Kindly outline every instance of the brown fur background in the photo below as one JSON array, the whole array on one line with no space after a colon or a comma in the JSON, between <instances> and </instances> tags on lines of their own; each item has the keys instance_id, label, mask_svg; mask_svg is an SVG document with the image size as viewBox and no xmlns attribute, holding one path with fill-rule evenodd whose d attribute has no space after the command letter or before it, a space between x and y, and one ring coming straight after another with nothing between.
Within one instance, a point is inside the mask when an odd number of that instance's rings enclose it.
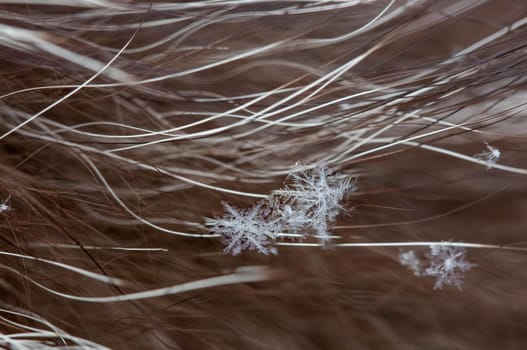
<instances>
[{"instance_id":1,"label":"brown fur background","mask_svg":"<svg viewBox=\"0 0 527 350\"><path fill-rule=\"evenodd\" d=\"M308 1L194 2L78 1L67 4L0 1L0 155L0 192L11 208L0 215L0 250L60 262L130 282L124 286L111 286L39 261L0 255L0 308L37 314L69 334L115 349L523 349L527 344L526 253L495 249L468 249L467 258L478 266L466 273L462 291L449 287L435 291L433 278L418 278L398 263L399 248L278 247L278 254L267 256L247 251L238 256L224 255L218 238L180 237L157 228L206 236L205 218L222 215L221 200L243 207L253 204L256 198L214 190L211 186L265 195L281 187L289 169L297 162L307 164L322 161L342 173L359 175L358 190L350 195L334 231L340 242L455 241L502 245L523 245L527 223L525 213L525 85L526 5L519 1L395 1L377 21L363 27L389 5L389 1ZM264 265L276 271L268 281L227 285L143 300L98 304L69 300L41 289L32 280L61 293L88 297L118 295L164 287L229 273L241 266ZM491 168L424 148L428 145L470 156L485 151L485 141L502 152L498 163L518 170ZM367 56L311 97L314 88L278 105L274 104L368 51ZM24 333L22 325L36 327L34 320L1 312L0 331L4 336ZM132 40L111 66L82 89L21 127L16 127L88 80ZM285 108L265 120L274 121L299 113L291 122L302 125L266 124L248 118L255 113L269 113ZM377 137L354 150L358 129L370 135L394 123ZM437 133L349 159L353 155L432 131ZM65 346L59 339L30 337L41 349ZM501 29L503 34L464 55L458 53ZM380 90L312 110L334 100L376 88ZM161 251L121 251L101 247L165 248ZM150 131L161 132L145 137L121 137ZM6 338L0 338L3 348L16 349ZM237 123L241 125L213 133L214 129ZM330 41L359 29L354 37ZM260 92L276 92L257 101ZM397 122L400 116L415 113L412 117ZM77 54L68 57L58 47ZM112 149L141 146L116 152ZM237 108L228 116L217 116Z\"/></svg>"}]
</instances>

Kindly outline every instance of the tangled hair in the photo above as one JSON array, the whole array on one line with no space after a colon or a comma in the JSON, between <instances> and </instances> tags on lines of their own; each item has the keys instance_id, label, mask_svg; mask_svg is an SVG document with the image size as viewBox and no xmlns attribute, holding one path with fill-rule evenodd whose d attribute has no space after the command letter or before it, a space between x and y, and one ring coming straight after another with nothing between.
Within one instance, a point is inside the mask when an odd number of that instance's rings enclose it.
<instances>
[{"instance_id":1,"label":"tangled hair","mask_svg":"<svg viewBox=\"0 0 527 350\"><path fill-rule=\"evenodd\" d=\"M63 0L0 0L0 269L0 347L8 349L475 349L522 349L526 347L527 285L525 234L526 158L527 9L522 0L345 0L325 1L213 0L209 1Z\"/></svg>"}]
</instances>

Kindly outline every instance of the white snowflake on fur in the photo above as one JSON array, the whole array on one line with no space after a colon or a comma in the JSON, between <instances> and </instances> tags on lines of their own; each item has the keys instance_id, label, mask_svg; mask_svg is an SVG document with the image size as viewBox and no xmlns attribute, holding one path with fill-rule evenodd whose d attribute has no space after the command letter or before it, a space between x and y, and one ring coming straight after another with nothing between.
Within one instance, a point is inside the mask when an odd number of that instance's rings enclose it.
<instances>
[{"instance_id":1,"label":"white snowflake on fur","mask_svg":"<svg viewBox=\"0 0 527 350\"><path fill-rule=\"evenodd\" d=\"M432 245L430 248L430 253L427 255L430 261L430 265L426 269L423 274L425 276L432 276L437 278L433 289L442 289L444 285L456 286L460 290L462 290L462 282L465 272L466 272L476 265L468 262L465 257L466 253L466 249L462 247L458 247L443 244L439 245Z\"/></svg>"},{"instance_id":2,"label":"white snowflake on fur","mask_svg":"<svg viewBox=\"0 0 527 350\"><path fill-rule=\"evenodd\" d=\"M206 225L210 228L210 232L220 235L225 246L224 253L238 254L243 250L255 250L263 254L276 253L276 248L272 246L280 233L286 232L300 237L315 236L324 244L328 243L331 237L329 229L342 209L341 203L346 193L354 188L353 177L346 175L340 175L334 174L321 164L313 169L295 169L287 178L287 184L284 189L273 192L270 196L247 209L240 209L223 202L225 214L222 218L208 219Z\"/></svg>"},{"instance_id":3,"label":"white snowflake on fur","mask_svg":"<svg viewBox=\"0 0 527 350\"><path fill-rule=\"evenodd\" d=\"M400 252L399 257L399 262L410 270L417 276L421 276L422 274L421 269L422 271L421 262L413 250L409 250L411 251L404 251Z\"/></svg>"},{"instance_id":4,"label":"white snowflake on fur","mask_svg":"<svg viewBox=\"0 0 527 350\"><path fill-rule=\"evenodd\" d=\"M333 224L337 216L343 209L341 203L346 193L355 188L351 176L331 174L333 172L323 165L319 165L313 169L297 171L293 171L288 177L288 185L282 190L274 192L285 198L286 203L294 210L289 214L290 220L294 219L300 222L304 222L307 227L312 229L318 238L323 242L329 241L331 235L328 230L329 226Z\"/></svg>"},{"instance_id":5,"label":"white snowflake on fur","mask_svg":"<svg viewBox=\"0 0 527 350\"><path fill-rule=\"evenodd\" d=\"M252 207L246 209L242 209L234 207L225 202L223 204L226 214L221 218L207 220L207 225L211 227L211 232L221 235L221 239L225 246L224 251L225 254L231 253L235 255L239 254L242 250L255 250L264 254L276 254L276 248L272 246L276 238L282 227L279 219L274 218L269 208L266 208L266 204L263 200Z\"/></svg>"},{"instance_id":6,"label":"white snowflake on fur","mask_svg":"<svg viewBox=\"0 0 527 350\"><path fill-rule=\"evenodd\" d=\"M0 213L3 213L11 210L11 207L9 203L10 197L8 197L4 202L0 203Z\"/></svg>"},{"instance_id":7,"label":"white snowflake on fur","mask_svg":"<svg viewBox=\"0 0 527 350\"><path fill-rule=\"evenodd\" d=\"M290 233L300 233L305 235L305 228L309 223L310 219L302 212L297 211L296 209L289 204L284 205L283 207L278 204L274 208L280 208L279 213L281 222L284 228Z\"/></svg>"},{"instance_id":8,"label":"white snowflake on fur","mask_svg":"<svg viewBox=\"0 0 527 350\"><path fill-rule=\"evenodd\" d=\"M501 153L499 149L490 145L489 144L485 142L485 143L487 150L477 154L474 157L481 160L485 161L487 164L487 170L491 169L493 165L497 164L496 163L499 159L501 155Z\"/></svg>"}]
</instances>

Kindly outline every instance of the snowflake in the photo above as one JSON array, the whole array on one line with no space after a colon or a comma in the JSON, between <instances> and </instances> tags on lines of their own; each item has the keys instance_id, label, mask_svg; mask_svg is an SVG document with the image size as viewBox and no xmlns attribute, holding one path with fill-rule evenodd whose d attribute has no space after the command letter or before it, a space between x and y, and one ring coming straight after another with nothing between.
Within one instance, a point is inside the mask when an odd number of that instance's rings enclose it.
<instances>
[{"instance_id":1,"label":"snowflake","mask_svg":"<svg viewBox=\"0 0 527 350\"><path fill-rule=\"evenodd\" d=\"M430 253L427 255L430 261L430 265L426 269L422 275L436 277L434 289L441 289L445 285L455 286L460 290L462 290L461 284L462 286L463 273L469 270L476 265L470 263L465 259L466 249L462 247L456 247L447 245L445 241L444 244L434 245L430 246Z\"/></svg>"},{"instance_id":2,"label":"snowflake","mask_svg":"<svg viewBox=\"0 0 527 350\"><path fill-rule=\"evenodd\" d=\"M473 156L476 158L485 161L487 164L487 170L491 169L493 165L495 165L498 159L500 158L501 154L500 150L498 148L491 146L487 143L485 141L485 143L487 150L482 152L475 155Z\"/></svg>"},{"instance_id":3,"label":"snowflake","mask_svg":"<svg viewBox=\"0 0 527 350\"><path fill-rule=\"evenodd\" d=\"M210 233L219 234L225 246L224 252L236 255L243 250L256 250L263 254L276 253L276 249L272 246L279 234L285 231L303 237L310 234L319 238L322 243L327 243L331 236L328 230L329 225L333 224L342 207L340 203L347 191L355 188L350 176L333 174L324 166L320 165L310 170L294 171L288 176L286 188L275 192L249 209L240 209L223 202L225 213L223 218L208 219L206 225L210 227Z\"/></svg>"},{"instance_id":4,"label":"snowflake","mask_svg":"<svg viewBox=\"0 0 527 350\"><path fill-rule=\"evenodd\" d=\"M399 261L402 265L406 267L413 272L415 276L421 276L422 274L421 262L417 257L414 251L410 250L405 252L400 252L399 257Z\"/></svg>"},{"instance_id":5,"label":"snowflake","mask_svg":"<svg viewBox=\"0 0 527 350\"><path fill-rule=\"evenodd\" d=\"M225 202L222 202L226 212L222 218L208 220L206 225L211 226L211 232L221 235L221 239L225 246L224 251L225 254L231 253L235 255L239 254L242 250L256 250L261 253L266 254L276 254L276 248L270 245L274 243L277 234L281 232L281 220L273 216L265 201L260 201L255 205L247 209L242 209L234 207Z\"/></svg>"},{"instance_id":6,"label":"snowflake","mask_svg":"<svg viewBox=\"0 0 527 350\"><path fill-rule=\"evenodd\" d=\"M0 213L6 212L11 210L11 207L9 203L10 197L10 195L6 200L1 203L0 204Z\"/></svg>"},{"instance_id":7,"label":"snowflake","mask_svg":"<svg viewBox=\"0 0 527 350\"><path fill-rule=\"evenodd\" d=\"M334 223L335 219L342 209L341 203L346 193L354 188L354 184L350 176L340 175L332 175L330 170L323 165L320 165L313 169L301 171L293 171L289 176L285 189L274 192L285 198L285 202L290 206L289 219L297 223L302 223L309 228L311 228L322 242L328 242L330 235L328 231L328 226Z\"/></svg>"}]
</instances>

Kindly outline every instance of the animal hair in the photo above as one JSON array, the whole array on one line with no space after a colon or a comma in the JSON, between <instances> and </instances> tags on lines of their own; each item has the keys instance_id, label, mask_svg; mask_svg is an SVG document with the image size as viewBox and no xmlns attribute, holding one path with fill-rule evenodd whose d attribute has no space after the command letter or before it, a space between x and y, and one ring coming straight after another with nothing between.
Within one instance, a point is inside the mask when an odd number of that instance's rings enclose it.
<instances>
[{"instance_id":1,"label":"animal hair","mask_svg":"<svg viewBox=\"0 0 527 350\"><path fill-rule=\"evenodd\" d=\"M525 262L526 184L527 8L522 0L284 0L151 1L131 0L0 0L0 347L8 349L445 349L524 349L527 345L524 321L527 315Z\"/></svg>"}]
</instances>

